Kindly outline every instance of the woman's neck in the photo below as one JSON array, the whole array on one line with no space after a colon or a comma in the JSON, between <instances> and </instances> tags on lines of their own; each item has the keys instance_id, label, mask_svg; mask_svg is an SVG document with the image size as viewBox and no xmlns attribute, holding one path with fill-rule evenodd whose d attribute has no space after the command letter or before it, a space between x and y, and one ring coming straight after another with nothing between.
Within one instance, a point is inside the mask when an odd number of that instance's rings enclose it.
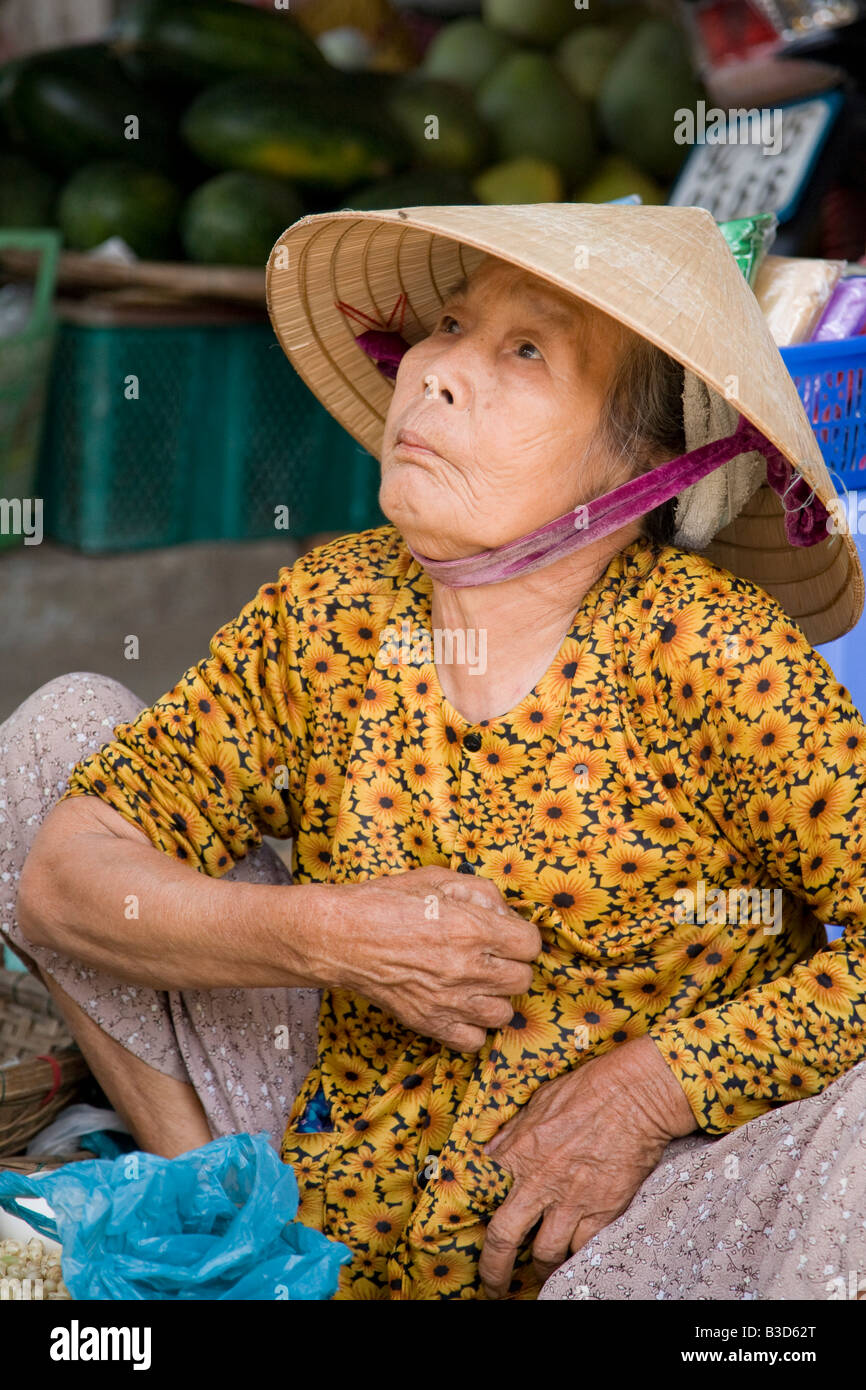
<instances>
[{"instance_id":1,"label":"woman's neck","mask_svg":"<svg viewBox=\"0 0 866 1390\"><path fill-rule=\"evenodd\" d=\"M432 580L431 620L435 645L437 631L443 635L436 647L443 655L436 665L438 681L450 704L470 723L495 719L510 712L531 691L550 666L571 627L580 604L616 554L636 538L634 525L530 574L494 584L454 589Z\"/></svg>"}]
</instances>

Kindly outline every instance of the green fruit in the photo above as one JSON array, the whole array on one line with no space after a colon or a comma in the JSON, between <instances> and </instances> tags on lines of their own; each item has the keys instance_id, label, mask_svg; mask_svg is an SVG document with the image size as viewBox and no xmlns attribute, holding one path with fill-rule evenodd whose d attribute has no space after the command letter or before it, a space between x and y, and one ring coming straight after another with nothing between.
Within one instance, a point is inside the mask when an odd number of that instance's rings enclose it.
<instances>
[{"instance_id":1,"label":"green fruit","mask_svg":"<svg viewBox=\"0 0 866 1390\"><path fill-rule=\"evenodd\" d=\"M0 155L0 226L36 228L53 225L57 188L55 180L23 155L9 153Z\"/></svg>"},{"instance_id":2,"label":"green fruit","mask_svg":"<svg viewBox=\"0 0 866 1390\"><path fill-rule=\"evenodd\" d=\"M70 171L91 160L109 156L161 169L171 162L177 152L170 114L156 97L131 81L105 45L97 44L62 50L41 52L15 62L1 85L7 124L14 140L48 167Z\"/></svg>"},{"instance_id":3,"label":"green fruit","mask_svg":"<svg viewBox=\"0 0 866 1390\"><path fill-rule=\"evenodd\" d=\"M480 116L470 93L453 83L426 77L422 74L410 73L399 79L392 87L386 106L389 116L412 150L414 157L426 167L470 172L478 168L489 155L491 147L490 132Z\"/></svg>"},{"instance_id":4,"label":"green fruit","mask_svg":"<svg viewBox=\"0 0 866 1390\"><path fill-rule=\"evenodd\" d=\"M364 186L345 196L341 206L358 210L477 204L479 200L469 180L458 171L444 170L419 170Z\"/></svg>"},{"instance_id":5,"label":"green fruit","mask_svg":"<svg viewBox=\"0 0 866 1390\"><path fill-rule=\"evenodd\" d=\"M237 3L233 0L139 0L124 13L111 32L116 53L137 72L143 69L198 85L245 73L287 78L302 78L315 70L327 75L330 70L317 45L287 10L260 9Z\"/></svg>"},{"instance_id":6,"label":"green fruit","mask_svg":"<svg viewBox=\"0 0 866 1390\"><path fill-rule=\"evenodd\" d=\"M302 183L338 188L388 174L405 159L406 149L398 134L380 118L360 115L356 107L335 91L321 89L317 84L289 84L267 79L239 78L208 88L197 97L184 116L180 130L188 145L205 163L220 168L244 169Z\"/></svg>"},{"instance_id":7,"label":"green fruit","mask_svg":"<svg viewBox=\"0 0 866 1390\"><path fill-rule=\"evenodd\" d=\"M693 109L704 94L702 86L693 72L685 38L677 26L665 20L651 19L641 24L607 72L599 96L598 113L603 131L611 146L649 173L663 179L672 179L679 169L687 152L686 147L675 142L675 112L683 107Z\"/></svg>"},{"instance_id":8,"label":"green fruit","mask_svg":"<svg viewBox=\"0 0 866 1390\"><path fill-rule=\"evenodd\" d=\"M482 0L482 15L485 23L492 28L523 42L544 46L553 46L572 28L580 21L580 15L570 0Z\"/></svg>"},{"instance_id":9,"label":"green fruit","mask_svg":"<svg viewBox=\"0 0 866 1390\"><path fill-rule=\"evenodd\" d=\"M665 203L665 193L659 184L625 157L611 153L602 159L590 179L575 191L573 202L608 202L633 194L638 194L644 204L659 205Z\"/></svg>"},{"instance_id":10,"label":"green fruit","mask_svg":"<svg viewBox=\"0 0 866 1390\"><path fill-rule=\"evenodd\" d=\"M612 29L608 29L598 25L589 25L575 30L565 38L556 50L555 59L558 69L577 96L593 104L598 96L605 74L622 48L621 36Z\"/></svg>"},{"instance_id":11,"label":"green fruit","mask_svg":"<svg viewBox=\"0 0 866 1390\"><path fill-rule=\"evenodd\" d=\"M527 155L554 163L571 183L588 176L595 156L595 141L589 109L571 89L551 59L541 54L519 52L505 60L482 84L477 95L477 108L493 130L500 156L504 159Z\"/></svg>"},{"instance_id":12,"label":"green fruit","mask_svg":"<svg viewBox=\"0 0 866 1390\"><path fill-rule=\"evenodd\" d=\"M474 190L483 203L496 205L559 202L563 196L563 183L561 174L556 166L548 162L530 157L521 157L494 165L477 175L473 182Z\"/></svg>"},{"instance_id":13,"label":"green fruit","mask_svg":"<svg viewBox=\"0 0 866 1390\"><path fill-rule=\"evenodd\" d=\"M479 19L467 18L454 21L441 29L427 49L420 67L425 76L454 82L473 90L509 54L515 50L515 42L504 34L490 28Z\"/></svg>"},{"instance_id":14,"label":"green fruit","mask_svg":"<svg viewBox=\"0 0 866 1390\"><path fill-rule=\"evenodd\" d=\"M188 199L181 214L180 229L182 243L189 259L200 263L264 266L276 241L285 229L303 215L304 208L300 196L290 185L267 176L240 171L229 171L216 176L200 186Z\"/></svg>"},{"instance_id":15,"label":"green fruit","mask_svg":"<svg viewBox=\"0 0 866 1390\"><path fill-rule=\"evenodd\" d=\"M68 247L77 250L89 250L112 236L121 236L142 259L160 259L172 252L175 245L175 225L181 199L176 187L160 172L122 161L108 160L85 165L73 175L61 193L58 208L58 221Z\"/></svg>"}]
</instances>

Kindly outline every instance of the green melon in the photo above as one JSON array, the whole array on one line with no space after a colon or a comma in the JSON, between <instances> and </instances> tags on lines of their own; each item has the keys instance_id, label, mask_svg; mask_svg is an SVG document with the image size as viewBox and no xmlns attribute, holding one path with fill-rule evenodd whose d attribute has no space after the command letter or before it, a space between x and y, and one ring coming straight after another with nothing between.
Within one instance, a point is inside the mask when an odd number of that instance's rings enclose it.
<instances>
[{"instance_id":1,"label":"green melon","mask_svg":"<svg viewBox=\"0 0 866 1390\"><path fill-rule=\"evenodd\" d=\"M386 120L380 112L366 108L364 102L372 84L351 82L340 88L321 87L318 83L287 83L244 76L206 88L189 107L182 121L181 133L189 148L206 164L225 169L233 168L269 175L302 184L339 189L390 174L408 152L393 122Z\"/></svg>"},{"instance_id":2,"label":"green melon","mask_svg":"<svg viewBox=\"0 0 866 1390\"><path fill-rule=\"evenodd\" d=\"M45 166L68 175L89 161L112 159L139 163L146 168L172 168L177 157L176 135L169 105L152 91L131 81L106 44L90 44L33 53L13 61L0 71L0 94L5 122L15 143Z\"/></svg>"},{"instance_id":3,"label":"green melon","mask_svg":"<svg viewBox=\"0 0 866 1390\"><path fill-rule=\"evenodd\" d=\"M329 76L329 67L313 38L307 34L286 5L257 7L230 0L133 0L125 5L111 29L111 41L119 57L137 77L141 73L155 74L201 86L244 73L291 80L316 72L324 82Z\"/></svg>"},{"instance_id":4,"label":"green melon","mask_svg":"<svg viewBox=\"0 0 866 1390\"><path fill-rule=\"evenodd\" d=\"M666 195L660 184L631 161L621 155L611 154L603 158L588 181L580 186L574 193L574 202L608 202L632 194L638 194L644 204L664 204Z\"/></svg>"},{"instance_id":5,"label":"green melon","mask_svg":"<svg viewBox=\"0 0 866 1390\"><path fill-rule=\"evenodd\" d=\"M622 36L613 29L597 25L587 25L573 31L559 45L554 56L557 67L574 92L585 101L592 103L596 101L605 75L622 48Z\"/></svg>"},{"instance_id":6,"label":"green melon","mask_svg":"<svg viewBox=\"0 0 866 1390\"><path fill-rule=\"evenodd\" d=\"M285 229L303 215L303 203L297 191L289 183L263 175L242 171L228 171L210 179L193 192L184 206L180 221L180 235L189 260L205 263L264 266L276 241Z\"/></svg>"},{"instance_id":7,"label":"green melon","mask_svg":"<svg viewBox=\"0 0 866 1390\"><path fill-rule=\"evenodd\" d=\"M521 204L559 202L563 196L563 181L559 170L553 163L530 157L521 157L494 165L478 174L473 181L474 190L483 203L495 205L502 204Z\"/></svg>"},{"instance_id":8,"label":"green melon","mask_svg":"<svg viewBox=\"0 0 866 1390\"><path fill-rule=\"evenodd\" d=\"M490 131L477 110L471 93L455 84L412 72L396 81L386 99L388 112L397 129L410 145L416 160L427 167L472 172L488 158L491 147Z\"/></svg>"},{"instance_id":9,"label":"green melon","mask_svg":"<svg viewBox=\"0 0 866 1390\"><path fill-rule=\"evenodd\" d=\"M546 47L553 46L572 28L582 20L582 15L570 0L482 0L482 16L488 26L524 43Z\"/></svg>"},{"instance_id":10,"label":"green melon","mask_svg":"<svg viewBox=\"0 0 866 1390\"><path fill-rule=\"evenodd\" d=\"M478 109L493 130L500 159L528 156L554 163L569 182L579 181L589 175L595 156L595 140L590 109L572 90L553 61L545 55L522 51L508 58L482 83L477 95Z\"/></svg>"},{"instance_id":11,"label":"green melon","mask_svg":"<svg viewBox=\"0 0 866 1390\"><path fill-rule=\"evenodd\" d=\"M425 76L453 82L473 90L507 56L517 48L515 42L503 33L493 30L479 19L467 18L457 20L443 27L429 45L421 65L421 70Z\"/></svg>"},{"instance_id":12,"label":"green melon","mask_svg":"<svg viewBox=\"0 0 866 1390\"><path fill-rule=\"evenodd\" d=\"M679 27L665 20L648 19L636 30L607 72L599 94L598 113L604 134L614 150L632 160L648 173L662 179L673 179L688 152L686 147L675 142L676 112L681 109L693 109L705 93L693 71L686 40Z\"/></svg>"},{"instance_id":13,"label":"green melon","mask_svg":"<svg viewBox=\"0 0 866 1390\"><path fill-rule=\"evenodd\" d=\"M140 258L159 259L173 253L176 242L176 222L181 200L178 189L161 173L125 161L107 160L85 165L72 176L61 193L58 208L58 221L68 247L77 250L89 250L112 236L121 236Z\"/></svg>"}]
</instances>

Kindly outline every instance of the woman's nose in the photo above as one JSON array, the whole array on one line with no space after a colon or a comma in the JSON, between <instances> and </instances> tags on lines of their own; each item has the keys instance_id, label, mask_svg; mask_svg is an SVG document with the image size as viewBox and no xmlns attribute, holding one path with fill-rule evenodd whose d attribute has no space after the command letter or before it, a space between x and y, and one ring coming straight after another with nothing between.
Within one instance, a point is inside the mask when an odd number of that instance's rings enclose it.
<instances>
[{"instance_id":1,"label":"woman's nose","mask_svg":"<svg viewBox=\"0 0 866 1390\"><path fill-rule=\"evenodd\" d=\"M466 408L471 397L473 372L469 361L452 348L449 353L431 364L426 370L423 380L424 393L427 398L438 398L461 409Z\"/></svg>"},{"instance_id":2,"label":"woman's nose","mask_svg":"<svg viewBox=\"0 0 866 1390\"><path fill-rule=\"evenodd\" d=\"M427 341L426 345L429 355L423 363L423 390L428 398L439 398L461 411L469 409L476 395L489 389L494 383L497 342L497 330L495 325L489 329L476 326L457 335L438 336Z\"/></svg>"},{"instance_id":3,"label":"woman's nose","mask_svg":"<svg viewBox=\"0 0 866 1390\"><path fill-rule=\"evenodd\" d=\"M434 373L430 377L425 383L425 395L430 396L437 396L450 404L454 404L454 399L452 391L448 387L440 385Z\"/></svg>"}]
</instances>

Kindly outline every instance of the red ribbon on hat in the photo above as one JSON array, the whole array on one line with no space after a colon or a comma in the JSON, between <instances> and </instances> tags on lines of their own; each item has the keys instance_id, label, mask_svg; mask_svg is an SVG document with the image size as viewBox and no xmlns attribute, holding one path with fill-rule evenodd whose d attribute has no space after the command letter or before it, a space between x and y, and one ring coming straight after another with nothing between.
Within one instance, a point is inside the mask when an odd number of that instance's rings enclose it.
<instances>
[{"instance_id":1,"label":"red ribbon on hat","mask_svg":"<svg viewBox=\"0 0 866 1390\"><path fill-rule=\"evenodd\" d=\"M356 343L374 363L387 379L394 380L402 357L411 345L401 336L407 300L405 292L399 295L386 323L379 323L364 311L356 308L343 301L334 301L336 307L349 318L369 326L354 339ZM390 328L398 307L400 312L398 328Z\"/></svg>"}]
</instances>

